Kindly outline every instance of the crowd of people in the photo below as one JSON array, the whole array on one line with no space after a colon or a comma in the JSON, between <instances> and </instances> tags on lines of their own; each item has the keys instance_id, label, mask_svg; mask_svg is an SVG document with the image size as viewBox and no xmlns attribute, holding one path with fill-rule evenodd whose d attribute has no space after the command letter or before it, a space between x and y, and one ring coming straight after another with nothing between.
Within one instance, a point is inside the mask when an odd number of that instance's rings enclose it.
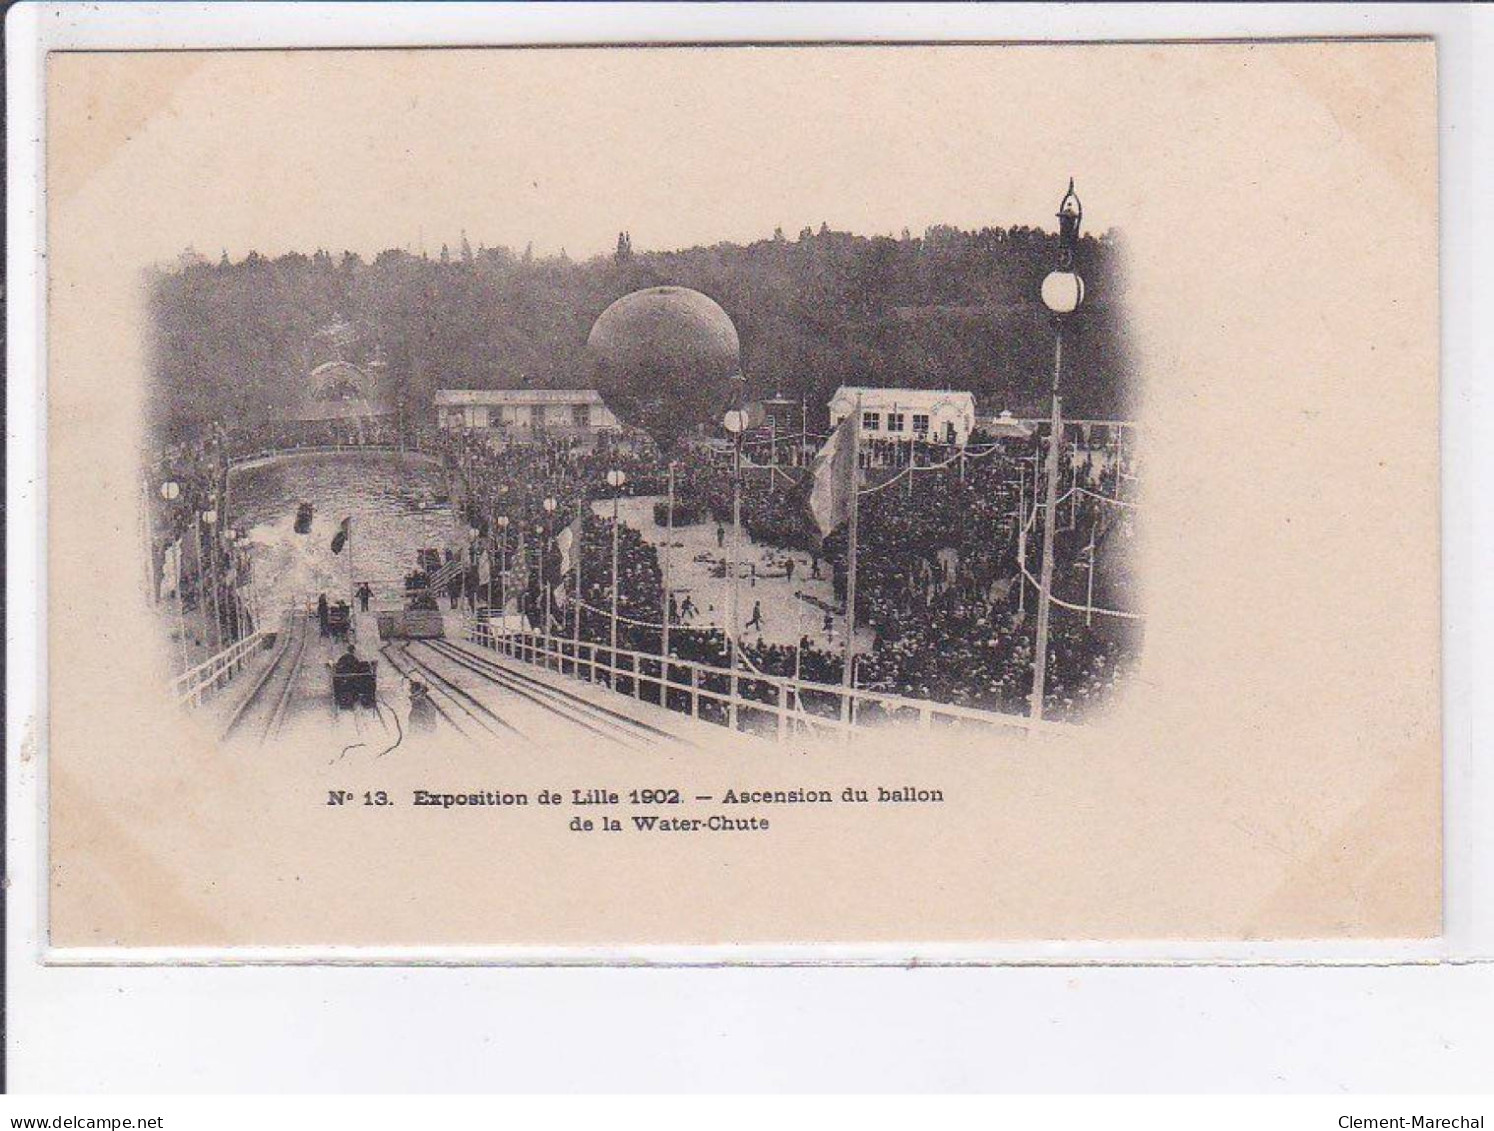
<instances>
[{"instance_id":1,"label":"crowd of people","mask_svg":"<svg viewBox=\"0 0 1494 1131\"><path fill-rule=\"evenodd\" d=\"M174 602L181 613L178 629L183 654L192 660L230 644L253 630L253 611L241 597L238 584L250 568L246 555L220 527L218 510L227 464L227 435L216 427L188 442L168 444L150 453L145 463L142 493L147 533L145 551L148 557L151 602Z\"/></svg>"},{"instance_id":2,"label":"crowd of people","mask_svg":"<svg viewBox=\"0 0 1494 1131\"><path fill-rule=\"evenodd\" d=\"M255 631L257 612L249 596L253 563L236 530L228 527L222 509L230 463L264 453L305 448L350 447L437 446L434 430L401 429L389 416L329 420L268 422L257 427L231 429L216 423L149 451L144 461L142 492L145 506L151 601L175 605L181 614L178 628L183 652L195 659L228 646Z\"/></svg>"},{"instance_id":3,"label":"crowd of people","mask_svg":"<svg viewBox=\"0 0 1494 1131\"><path fill-rule=\"evenodd\" d=\"M1018 566L1024 548L1028 572L1037 573L1041 518L1034 513L1034 440L995 443L977 437L962 459L953 447L922 443L906 458L871 459L858 516L857 624L872 629L872 647L856 656L855 684L859 689L1010 713L1025 713L1031 693L1037 587ZM574 578L563 578L554 536L572 523L579 507L616 494L659 495L668 465L651 451L582 450L558 441L538 447L491 449L479 438L456 433L449 438L451 465L467 476L470 521L485 532L494 515L507 514L507 559L527 565L515 592L536 624L547 604L538 580L545 575L552 632L570 638L577 629ZM1060 487L1054 593L1071 605L1116 609L1088 615L1057 605L1052 617L1045 710L1052 717L1077 717L1109 696L1137 651L1140 620L1107 613L1131 610L1125 543L1131 536L1134 510L1110 502L1120 496L1120 462L1085 450L1065 461ZM731 649L720 628L694 626L678 600L666 609L657 549L625 523L618 531L618 645L624 649L657 656L662 645L662 620L670 616L670 654L678 659L725 666ZM844 528L821 541L805 509L808 470L754 468L743 476L741 521L756 543L800 551L833 571L836 599L844 605L848 570ZM706 520L722 535L732 521L732 464L708 449L687 449L676 458L675 527ZM582 524L580 637L587 642L610 642L612 522L604 506ZM753 640L746 605L740 649L743 671L838 685L842 677L843 650ZM607 483L609 470L626 472L620 489ZM765 686L754 689L768 701L777 693Z\"/></svg>"},{"instance_id":4,"label":"crowd of people","mask_svg":"<svg viewBox=\"0 0 1494 1131\"><path fill-rule=\"evenodd\" d=\"M231 435L215 427L193 442L165 447L153 457L147 484L175 483L175 491L152 493L152 557L161 581L174 563L184 610L207 608L205 634L221 645L250 630L250 618L235 589L249 568L227 531L203 530L202 516L216 508L229 460L264 451L312 446L403 445L440 453L460 491L475 538L459 568L449 568L453 556L421 565L406 597L430 605L519 612L557 634L603 645L611 641L613 522L603 501L614 496L663 496L670 466L646 441L583 446L568 438L495 448L475 433L398 429L386 418L269 425ZM872 635L855 659L854 684L862 690L1010 713L1025 713L1031 691L1041 515L1036 506L1037 441L993 441L977 435L965 450L932 443L867 456L858 516L857 625ZM1133 469L1109 449L1076 444L1060 475L1054 592L1061 602L1052 615L1046 713L1075 718L1110 695L1137 651L1140 620L1110 613L1134 611L1127 550L1136 512L1124 502ZM620 648L657 656L667 615L673 658L726 666L731 650L722 629L695 623L693 604L665 601L658 549L624 522L617 528L617 640ZM742 475L741 510L745 532L758 544L800 552L833 577L835 599L843 607L847 586L847 541L844 527L822 541L805 508L810 469L752 467ZM743 695L771 700L776 692L745 677L754 672L838 686L844 652L802 639L795 645L755 639L748 604L739 652ZM732 523L733 464L717 450L689 447L675 456L674 524L715 523L722 539ZM578 595L574 550L562 551L562 531L574 530L582 514ZM423 581L440 570L441 593L429 593Z\"/></svg>"},{"instance_id":5,"label":"crowd of people","mask_svg":"<svg viewBox=\"0 0 1494 1131\"><path fill-rule=\"evenodd\" d=\"M226 437L227 454L230 459L244 459L263 453L309 448L390 447L416 447L433 442L434 430L403 427L398 418L390 415L380 415L308 420L293 420L266 422L257 426L236 429Z\"/></svg>"}]
</instances>

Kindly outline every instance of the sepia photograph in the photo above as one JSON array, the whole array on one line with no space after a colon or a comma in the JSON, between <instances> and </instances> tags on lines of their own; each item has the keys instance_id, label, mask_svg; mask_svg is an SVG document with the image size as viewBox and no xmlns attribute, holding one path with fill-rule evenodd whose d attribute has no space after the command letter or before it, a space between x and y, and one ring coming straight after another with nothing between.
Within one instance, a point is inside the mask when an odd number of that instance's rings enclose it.
<instances>
[{"instance_id":1,"label":"sepia photograph","mask_svg":"<svg viewBox=\"0 0 1494 1131\"><path fill-rule=\"evenodd\" d=\"M58 948L987 944L1008 939L1429 937L1439 922L1435 53L1427 40L1334 43L723 47L54 54L49 61L49 913ZM1334 234L1345 214L1373 241Z\"/></svg>"},{"instance_id":2,"label":"sepia photograph","mask_svg":"<svg viewBox=\"0 0 1494 1131\"><path fill-rule=\"evenodd\" d=\"M746 243L645 250L620 231L614 253L580 259L476 242L463 230L435 249L390 247L370 258L320 248L213 261L190 248L151 275L152 361L142 498L149 599L178 658L171 691L231 740L306 736L340 757L384 757L406 742L466 738L485 757L540 736L629 748L713 739L712 724L740 743L851 740L859 729L894 725L1007 732L1080 723L1125 681L1145 626L1130 573L1141 477L1123 308L1120 235L1083 233L1083 205L1071 179L1048 223L866 235L811 226Z\"/></svg>"}]
</instances>

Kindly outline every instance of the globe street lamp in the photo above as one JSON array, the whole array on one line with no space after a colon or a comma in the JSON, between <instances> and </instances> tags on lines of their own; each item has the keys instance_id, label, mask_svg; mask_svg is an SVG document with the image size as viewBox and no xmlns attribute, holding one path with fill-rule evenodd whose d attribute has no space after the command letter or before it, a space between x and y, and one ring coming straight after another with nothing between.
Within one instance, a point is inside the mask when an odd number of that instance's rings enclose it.
<instances>
[{"instance_id":1,"label":"globe street lamp","mask_svg":"<svg viewBox=\"0 0 1494 1131\"><path fill-rule=\"evenodd\" d=\"M179 497L181 489L179 484L174 481L167 481L162 483L160 490L160 494L163 499L167 501L174 501Z\"/></svg>"},{"instance_id":2,"label":"globe street lamp","mask_svg":"<svg viewBox=\"0 0 1494 1131\"><path fill-rule=\"evenodd\" d=\"M506 578L508 566L507 561L507 529L510 523L509 517L505 514L499 514L495 520L495 526L499 530L501 538L499 584L500 606L500 615L506 618ZM491 581L489 598L491 602Z\"/></svg>"},{"instance_id":3,"label":"globe street lamp","mask_svg":"<svg viewBox=\"0 0 1494 1131\"><path fill-rule=\"evenodd\" d=\"M201 513L201 522L209 528L207 539L207 568L205 576L200 577L200 581L205 583L206 595L210 595L213 621L211 636L216 651L222 649L222 633L217 586L217 552L216 527L218 516L216 509L208 509ZM209 601L205 599L203 603L203 611L205 619L208 614ZM202 544L199 540L199 552Z\"/></svg>"},{"instance_id":4,"label":"globe street lamp","mask_svg":"<svg viewBox=\"0 0 1494 1131\"><path fill-rule=\"evenodd\" d=\"M543 662L548 667L550 625L550 595L546 584L545 565L552 524L552 518L557 505L555 498L547 497L541 503L546 516L542 527L536 528L543 534L539 550L540 580L540 595L542 612L542 637L545 658Z\"/></svg>"},{"instance_id":5,"label":"globe street lamp","mask_svg":"<svg viewBox=\"0 0 1494 1131\"><path fill-rule=\"evenodd\" d=\"M748 415L741 407L741 390L745 384L745 375L739 375L737 379L743 383L738 386L738 407L726 413L723 419L723 426L733 439L733 473L732 477L733 501L732 537L729 558L729 609L728 654L730 674L730 691L728 703L729 725L734 732L737 726L738 668L737 654L740 614L738 585L741 521L741 466L743 433L748 425Z\"/></svg>"},{"instance_id":6,"label":"globe street lamp","mask_svg":"<svg viewBox=\"0 0 1494 1131\"><path fill-rule=\"evenodd\" d=\"M613 683L614 689L616 684L618 633L619 557L619 499L622 486L628 481L625 472L619 469L611 469L606 474L606 482L613 492L611 564L610 637L611 660L613 671Z\"/></svg>"},{"instance_id":7,"label":"globe street lamp","mask_svg":"<svg viewBox=\"0 0 1494 1131\"><path fill-rule=\"evenodd\" d=\"M1082 216L1082 209L1071 178L1057 215L1060 224L1058 267L1044 279L1041 289L1042 300L1053 315L1055 336L1050 433L1047 455L1041 567L1030 717L1036 721L1043 718L1050 627L1051 595L1055 552L1056 496L1063 431L1060 385L1064 320L1077 310L1084 298L1084 281L1072 270Z\"/></svg>"},{"instance_id":8,"label":"globe street lamp","mask_svg":"<svg viewBox=\"0 0 1494 1131\"><path fill-rule=\"evenodd\" d=\"M662 568L662 586L661 617L662 623L661 654L666 664L670 653L671 608L672 594L671 580L672 546L674 534L674 511L677 461L671 459L668 465L667 476L666 531ZM667 671L666 667L666 690L667 695Z\"/></svg>"}]
</instances>

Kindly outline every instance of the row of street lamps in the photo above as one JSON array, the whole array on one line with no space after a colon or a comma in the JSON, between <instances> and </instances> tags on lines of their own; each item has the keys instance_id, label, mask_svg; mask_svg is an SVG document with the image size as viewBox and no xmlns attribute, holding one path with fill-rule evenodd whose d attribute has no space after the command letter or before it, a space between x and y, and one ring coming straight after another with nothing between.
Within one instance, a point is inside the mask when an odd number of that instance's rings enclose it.
<instances>
[{"instance_id":1,"label":"row of street lamps","mask_svg":"<svg viewBox=\"0 0 1494 1131\"><path fill-rule=\"evenodd\" d=\"M619 501L622 487L627 483L627 475L622 469L609 469L604 478L613 493L610 605L610 646L615 667L618 643L619 605ZM550 594L547 584L545 562L553 531L553 516L558 507L558 499L547 495L540 504L546 515L545 522L536 525L535 530L541 537L538 553L542 631L545 652L550 648ZM493 520L496 528L501 532L500 567L500 613L506 607L507 531L512 521L507 514L499 514ZM580 563L580 539L571 551L576 565L577 591L575 596L574 627L575 643L579 645L581 616ZM578 498L578 518L585 501ZM665 600L666 638L667 642L667 591Z\"/></svg>"},{"instance_id":2,"label":"row of street lamps","mask_svg":"<svg viewBox=\"0 0 1494 1131\"><path fill-rule=\"evenodd\" d=\"M1059 250L1057 267L1042 280L1041 299L1052 315L1055 334L1051 394L1050 436L1046 456L1042 550L1030 714L1035 721L1043 718L1049 646L1052 584L1055 563L1056 501L1063 422L1060 386L1065 319L1074 314L1085 299L1084 281L1073 269L1082 218L1082 207L1071 180L1059 207ZM729 572L728 665L730 673L729 726L736 728L737 714L740 618L739 585L742 493L742 444L750 420L744 406L745 373L734 374L735 406L724 414L721 425L732 438L732 526L727 568ZM608 470L606 480L613 493L611 620L610 642L615 666L618 641L618 499L626 479L624 471ZM668 656L670 578L666 557L662 612L664 657ZM543 576L544 554L541 550L541 590L544 603L544 631L548 648L549 604ZM670 518L672 523L674 463L670 465ZM546 497L543 504L548 516L556 509L555 499ZM847 608L848 641L854 619L854 609ZM507 526L507 519L499 516L499 526ZM579 643L579 613L577 609L577 639ZM854 659L848 646L848 665Z\"/></svg>"},{"instance_id":3,"label":"row of street lamps","mask_svg":"<svg viewBox=\"0 0 1494 1131\"><path fill-rule=\"evenodd\" d=\"M1043 717L1050 628L1051 587L1053 578L1056 495L1063 424L1060 385L1065 319L1074 313L1084 300L1084 282L1072 269L1083 212L1071 179L1057 215L1060 224L1058 268L1044 277L1040 298L1052 314L1055 332L1050 431L1046 462L1045 500L1031 712L1036 721ZM728 662L730 671L729 724L736 728L737 711L740 617L738 574L740 570L742 445L749 418L744 406L745 374L739 371L733 376L735 406L724 414L721 425L732 438L733 451L731 543L727 566L730 578L729 601ZM628 476L615 467L605 474L613 495L610 614L610 645L615 668L619 629L619 498ZM545 572L545 560L558 501L551 495L541 501L546 520L535 527L542 540L538 558L544 647L550 649L550 599ZM499 581L501 611L506 605L509 515L499 514L492 520L501 537ZM663 580L663 654L668 656L670 579L667 555ZM215 619L219 624L216 581L217 543L209 558ZM579 544L572 549L578 563L575 620L576 644L580 642ZM161 497L170 503L181 495L180 484L168 480L160 486ZM199 519L213 532L219 518L215 508L202 511ZM672 532L674 464L670 464L670 523ZM855 610L847 609L848 634Z\"/></svg>"}]
</instances>

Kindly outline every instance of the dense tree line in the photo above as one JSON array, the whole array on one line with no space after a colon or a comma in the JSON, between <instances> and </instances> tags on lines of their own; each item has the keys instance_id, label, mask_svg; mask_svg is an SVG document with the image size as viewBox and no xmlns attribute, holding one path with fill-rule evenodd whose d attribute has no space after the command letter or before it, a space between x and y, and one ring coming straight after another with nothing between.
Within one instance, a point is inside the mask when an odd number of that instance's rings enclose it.
<instances>
[{"instance_id":1,"label":"dense tree line","mask_svg":"<svg viewBox=\"0 0 1494 1131\"><path fill-rule=\"evenodd\" d=\"M966 231L938 225L918 237L863 237L822 227L789 239L781 233L746 246L728 243L668 252L635 251L628 236L620 235L616 254L583 261L471 246L464 235L455 255L444 245L436 258L388 249L369 262L352 253L208 260L191 251L150 277L155 385L154 424L174 433L196 428L209 419L253 426L304 397L310 368L338 354L379 374L385 393L410 418L427 418L435 388L575 387L589 384L585 342L592 322L612 301L634 289L669 283L699 289L721 303L738 326L751 393L809 398L813 419L840 383L971 389L983 413L1009 409L1020 416L1044 413L1054 339L1038 295L1042 277L1055 263L1056 235L1028 227ZM1109 233L1083 239L1075 267L1087 280L1088 299L1065 341L1065 402L1071 415L1128 415L1134 398L1133 365L1124 339L1119 240Z\"/></svg>"}]
</instances>

